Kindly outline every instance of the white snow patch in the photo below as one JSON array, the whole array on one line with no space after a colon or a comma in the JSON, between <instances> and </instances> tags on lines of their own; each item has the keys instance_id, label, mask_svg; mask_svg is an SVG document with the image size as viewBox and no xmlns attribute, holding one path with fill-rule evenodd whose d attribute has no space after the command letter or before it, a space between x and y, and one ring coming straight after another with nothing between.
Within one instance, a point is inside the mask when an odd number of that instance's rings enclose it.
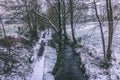
<instances>
[{"instance_id":1,"label":"white snow patch","mask_svg":"<svg viewBox=\"0 0 120 80\"><path fill-rule=\"evenodd\" d=\"M51 73L53 69L56 62L57 57L56 53L57 55L56 50L49 46L46 46L45 55L45 65L44 76L44 80L55 80L53 75Z\"/></svg>"},{"instance_id":2,"label":"white snow patch","mask_svg":"<svg viewBox=\"0 0 120 80\"><path fill-rule=\"evenodd\" d=\"M32 76L30 80L43 80L42 77L43 79L43 75L44 65L44 56L40 57L43 59L38 59L35 64L35 65Z\"/></svg>"}]
</instances>

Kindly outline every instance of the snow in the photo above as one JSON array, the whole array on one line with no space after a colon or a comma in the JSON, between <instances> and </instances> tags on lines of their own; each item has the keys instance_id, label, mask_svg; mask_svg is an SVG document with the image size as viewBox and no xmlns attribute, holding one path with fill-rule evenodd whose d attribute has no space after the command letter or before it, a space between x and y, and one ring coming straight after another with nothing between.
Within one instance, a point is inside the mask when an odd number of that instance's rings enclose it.
<instances>
[{"instance_id":1,"label":"snow","mask_svg":"<svg viewBox=\"0 0 120 80\"><path fill-rule=\"evenodd\" d=\"M43 55L41 60L38 59L38 61L36 61L35 65L31 79L32 80L42 80L43 76L44 64L44 57Z\"/></svg>"},{"instance_id":2,"label":"snow","mask_svg":"<svg viewBox=\"0 0 120 80\"><path fill-rule=\"evenodd\" d=\"M33 61L34 59L33 65L32 63L33 69L33 73L29 75L28 76L27 80L43 80L44 77L44 80L54 80L54 78L52 74L51 75L50 70L51 72L55 64L56 58L56 50L49 46L48 46L47 42L48 44L48 40L53 39L51 38L52 36L52 30L50 30L49 35L46 29L46 31L41 32L40 37L38 41L34 47L33 50L34 50L34 54L32 58ZM43 56L39 57L37 56L40 46L40 44L43 39L46 44L45 47L45 52L44 50ZM42 37L44 33L46 33L45 38L42 38Z\"/></svg>"},{"instance_id":3,"label":"snow","mask_svg":"<svg viewBox=\"0 0 120 80\"><path fill-rule=\"evenodd\" d=\"M33 54L33 60L37 58L37 55L40 48L41 47L40 44L42 40L45 41L44 37L43 39L42 36L43 34L47 32L45 31L46 32L41 32L40 37L38 41L34 47L33 46L34 54L33 52L34 56Z\"/></svg>"},{"instance_id":4,"label":"snow","mask_svg":"<svg viewBox=\"0 0 120 80\"><path fill-rule=\"evenodd\" d=\"M82 48L76 48L76 51L81 54L80 55L82 62L85 68L86 72L85 72L86 74L89 78L89 80L120 80L120 40L119 42L120 38L120 26L119 28L120 23L119 22L114 33L113 44L112 51L112 55L111 64L109 68L107 69L103 68L104 66L103 67L104 58L102 50L101 37L100 30L97 22L88 22L90 23L77 24L75 28L75 37L78 39L80 36L82 39L82 41L78 43L84 45L84 47ZM105 22L103 27L105 36L105 41L107 47L107 40L108 40L107 38L108 34L107 23ZM67 28L67 32L70 37L71 39L71 37L70 33L71 35L70 25L68 25Z\"/></svg>"},{"instance_id":5,"label":"snow","mask_svg":"<svg viewBox=\"0 0 120 80\"><path fill-rule=\"evenodd\" d=\"M48 46L48 40L51 40L52 38L52 31L50 31L48 36L46 37L46 41L45 42L47 43L45 47L44 55L45 59L44 62L45 60L44 65L44 79L42 80L55 80L53 75L51 73L53 69L56 62L57 57L56 53L57 55L56 49L52 48L53 47Z\"/></svg>"},{"instance_id":6,"label":"snow","mask_svg":"<svg viewBox=\"0 0 120 80\"><path fill-rule=\"evenodd\" d=\"M45 65L44 76L44 80L55 80L53 75L51 73L53 69L56 62L57 57L56 53L57 54L55 49L49 46L46 46L46 49L44 55L45 53Z\"/></svg>"},{"instance_id":7,"label":"snow","mask_svg":"<svg viewBox=\"0 0 120 80\"><path fill-rule=\"evenodd\" d=\"M34 54L31 59L32 60L34 60L33 65L32 63L33 69L33 73L32 74L28 76L27 80L42 80L43 76L44 64L44 55L40 57L37 56L39 50L41 46L40 45L41 41L44 40L45 41L44 37L43 39L42 37L44 33L45 35L46 31L42 32L41 31L40 37L38 41L34 47L33 48L34 53L32 54ZM30 78L30 76L31 76L31 77Z\"/></svg>"},{"instance_id":8,"label":"snow","mask_svg":"<svg viewBox=\"0 0 120 80\"><path fill-rule=\"evenodd\" d=\"M77 47L76 50L80 55L82 63L84 66L86 70L86 74L89 78L89 80L120 80L120 40L119 42L120 36L120 26L119 28L120 23L118 24L114 33L113 46L111 64L110 68L109 68L106 70L103 65L104 65L103 63L104 59L102 50L101 39L100 30L97 22L92 23L88 22L90 23L78 24L76 24L75 31L75 36L77 39L81 37L82 37L82 41L78 43L84 45L84 47L82 48ZM56 62L57 55L56 55L57 53L55 49L49 46L48 45L48 41L52 39L52 31L51 29L48 35L48 30L47 30L40 32L39 38L40 36L40 38L34 47L32 51L34 52L31 54L29 50L23 49L19 50L16 52L21 53L16 55L20 55L20 59L20 60L24 58L27 61L29 55L32 55L32 56L31 60L34 62L31 65L32 68L33 70L30 74L26 76L27 78L27 80L55 80L53 75L51 74L52 70L53 69ZM37 56L38 52L39 52L40 44L43 39L46 45L45 44L45 48L44 55L40 57ZM11 76L6 77L1 75L0 74L0 79L3 80L7 79L10 80L10 79L15 80L23 80L18 76L17 78L17 75L12 78L11 77ZM104 25L104 30L106 46L107 46L107 39L108 33L107 35L108 29L105 27L107 26L105 22ZM18 68L18 72L24 72L24 70L27 70L27 66L25 67L22 66ZM71 39L71 30L70 25L67 25L67 32ZM1 50L5 52L7 51L4 48L0 47L0 51ZM46 33L45 38L42 38L42 37L44 33ZM11 36L14 36L16 37L19 36L15 34ZM29 54L26 54L22 55L20 54L27 53L28 53L29 51ZM30 65L30 64L27 63L27 65ZM19 71L22 70L23 68L23 71ZM24 66L26 65L25 63ZM26 56L28 57L25 57ZM2 68L2 65L1 66Z\"/></svg>"},{"instance_id":9,"label":"snow","mask_svg":"<svg viewBox=\"0 0 120 80\"><path fill-rule=\"evenodd\" d=\"M23 80L23 76L24 78L26 74L27 75L30 71L31 73L31 71L29 63L29 59L28 61L30 54L31 56L32 52L31 48L29 49L25 48L23 43L22 45L21 42L16 42L16 44L15 45L10 47L11 51L11 57L9 61L8 60L6 64L5 65L4 60L0 59L0 80ZM0 49L1 57L4 57L5 58L10 56L8 56L9 52L8 54L8 49L7 48L0 45ZM4 71L3 69L8 68L7 66L9 66L13 68L7 73L3 74L1 74L5 72ZM12 63L12 61L13 60L16 62ZM14 36L13 34L12 36ZM5 53L5 56L4 55Z\"/></svg>"}]
</instances>

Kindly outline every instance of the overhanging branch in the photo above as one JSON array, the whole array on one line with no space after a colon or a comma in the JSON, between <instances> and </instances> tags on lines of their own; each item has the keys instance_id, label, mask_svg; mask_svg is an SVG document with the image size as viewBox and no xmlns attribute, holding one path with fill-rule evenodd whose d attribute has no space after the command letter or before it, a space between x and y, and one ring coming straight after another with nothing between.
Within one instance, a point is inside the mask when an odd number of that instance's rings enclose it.
<instances>
[{"instance_id":1,"label":"overhanging branch","mask_svg":"<svg viewBox=\"0 0 120 80\"><path fill-rule=\"evenodd\" d=\"M57 33L58 31L58 29L56 27L49 18L41 14L35 10L34 11L35 13L41 17L46 19L51 25L55 30Z\"/></svg>"}]
</instances>

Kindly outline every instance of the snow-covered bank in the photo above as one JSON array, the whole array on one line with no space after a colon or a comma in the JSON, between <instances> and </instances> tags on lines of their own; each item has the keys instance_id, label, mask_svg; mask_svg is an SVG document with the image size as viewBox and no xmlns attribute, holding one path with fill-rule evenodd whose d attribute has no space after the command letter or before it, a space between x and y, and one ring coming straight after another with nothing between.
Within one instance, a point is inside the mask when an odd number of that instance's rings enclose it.
<instances>
[{"instance_id":1,"label":"snow-covered bank","mask_svg":"<svg viewBox=\"0 0 120 80\"><path fill-rule=\"evenodd\" d=\"M120 80L120 53L119 55L120 50L118 48L113 51L112 56L110 68L107 69L107 71L104 65L104 60L103 62L104 58L103 60L104 57L102 51L94 46L90 45L89 45L83 48L77 48L77 52L81 53L80 54L81 59L84 66L86 70L86 73L89 79L90 80Z\"/></svg>"},{"instance_id":2,"label":"snow-covered bank","mask_svg":"<svg viewBox=\"0 0 120 80\"><path fill-rule=\"evenodd\" d=\"M0 38L0 80L24 80L26 75L30 73L31 71L29 59L30 55L32 55L32 47L28 44L24 44L24 42L28 42L23 38L17 38L19 37L9 35L9 37L5 38ZM9 48L8 46L9 44Z\"/></svg>"},{"instance_id":3,"label":"snow-covered bank","mask_svg":"<svg viewBox=\"0 0 120 80\"><path fill-rule=\"evenodd\" d=\"M32 76L30 80L43 80L43 76L44 66L44 56L42 56L40 60L39 58L35 63L35 67L34 65Z\"/></svg>"},{"instance_id":4,"label":"snow-covered bank","mask_svg":"<svg viewBox=\"0 0 120 80\"><path fill-rule=\"evenodd\" d=\"M49 35L47 31L43 31L40 35L40 37L38 41L34 47L33 50L34 50L34 54L32 58L32 60L34 60L33 64L31 65L33 68L33 70L32 74L29 75L27 79L28 80L54 80L54 78L52 74L49 72L51 72L53 67L54 67L56 59L56 50L49 46L48 47L48 42L51 38L52 40L52 31L49 32ZM46 45L45 44L45 48L43 54L43 56L38 57L37 54L38 56L38 52L41 46L40 45L41 43L43 39ZM45 35L45 38L43 38L43 35Z\"/></svg>"},{"instance_id":5,"label":"snow-covered bank","mask_svg":"<svg viewBox=\"0 0 120 80\"><path fill-rule=\"evenodd\" d=\"M42 38L45 33L46 35L46 31L42 32L38 35L40 35L39 38L38 42L36 44L33 48L33 56L31 57L31 61L34 61L32 65L31 65L33 69L32 75L31 73L27 78L27 80L42 80L43 76L44 64L44 55L40 57L37 56L39 52L39 50L41 46L40 45L43 39L45 42L45 38Z\"/></svg>"},{"instance_id":6,"label":"snow-covered bank","mask_svg":"<svg viewBox=\"0 0 120 80\"><path fill-rule=\"evenodd\" d=\"M104 67L103 59L104 60L102 49L101 38L101 36L99 26L96 26L99 24L95 23L91 23L91 25L88 23L87 23L83 25L79 25L79 24L75 27L75 31L76 35L75 33L76 38L77 38L81 37L82 39L80 43L80 44L84 44L84 47L82 48L76 48L77 52L80 53L80 56L83 64L86 70L86 74L88 75L89 79L90 80L120 80L120 40L119 42L120 38L120 29L119 24L120 24L119 22L114 33L113 43L112 56L110 68L107 71ZM106 23L105 23L103 27L105 36L106 47L107 45L107 43L108 31ZM67 31L70 37L70 35L71 31L68 25Z\"/></svg>"},{"instance_id":7,"label":"snow-covered bank","mask_svg":"<svg viewBox=\"0 0 120 80\"><path fill-rule=\"evenodd\" d=\"M55 80L53 75L51 73L53 69L56 62L57 57L56 53L57 55L56 49L55 49L50 46L48 46L48 41L52 39L52 31L50 31L49 36L50 37L46 37L46 42L45 40L46 44L44 54L44 74L43 78L44 76L43 80Z\"/></svg>"},{"instance_id":8,"label":"snow-covered bank","mask_svg":"<svg viewBox=\"0 0 120 80\"><path fill-rule=\"evenodd\" d=\"M46 49L44 54L45 56L45 65L44 76L44 80L54 80L54 77L51 73L53 69L56 62L57 55L55 54L57 54L55 49L49 46L46 46L45 49Z\"/></svg>"}]
</instances>

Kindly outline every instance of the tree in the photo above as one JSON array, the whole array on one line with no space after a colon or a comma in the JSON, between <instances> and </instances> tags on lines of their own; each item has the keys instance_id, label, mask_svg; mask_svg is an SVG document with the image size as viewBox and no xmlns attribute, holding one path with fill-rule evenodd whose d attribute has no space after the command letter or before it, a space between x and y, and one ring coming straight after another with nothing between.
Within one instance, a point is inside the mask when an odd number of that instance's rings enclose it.
<instances>
[{"instance_id":1,"label":"tree","mask_svg":"<svg viewBox=\"0 0 120 80\"><path fill-rule=\"evenodd\" d=\"M53 70L53 75L55 75L58 71L59 70L61 65L61 61L62 49L62 33L61 20L61 2L62 1L58 0L58 17L59 23L59 27L58 31L59 29L58 34L59 38L58 47L57 61Z\"/></svg>"},{"instance_id":2,"label":"tree","mask_svg":"<svg viewBox=\"0 0 120 80\"><path fill-rule=\"evenodd\" d=\"M102 27L102 22L98 13L97 8L96 1L94 0L94 4L96 15L97 18L99 23L101 32L101 36L102 40L103 50L105 61L105 63L108 63L110 61L111 57L112 49L111 51L112 46L113 36L113 13L111 0L106 0L106 7L107 15L108 29L108 41L107 50L106 52L105 41ZM105 18L107 17L105 16L104 16Z\"/></svg>"},{"instance_id":3,"label":"tree","mask_svg":"<svg viewBox=\"0 0 120 80\"><path fill-rule=\"evenodd\" d=\"M74 23L73 20L74 20L73 17L74 16L73 13L74 13L73 6L73 1L71 0L69 0L70 8L70 13L71 25L72 36L73 44L73 48L75 48L75 45L77 42L75 38L74 28L73 23Z\"/></svg>"},{"instance_id":4,"label":"tree","mask_svg":"<svg viewBox=\"0 0 120 80\"><path fill-rule=\"evenodd\" d=\"M103 28L102 23L100 19L97 8L96 1L94 0L94 6L97 19L99 23L101 33L101 37L102 41L103 51L105 62L106 63L107 63L106 50L105 46L105 42L103 30L102 26Z\"/></svg>"},{"instance_id":5,"label":"tree","mask_svg":"<svg viewBox=\"0 0 120 80\"><path fill-rule=\"evenodd\" d=\"M68 39L67 38L66 25L66 17L67 19L66 14L67 10L66 9L66 0L62 0L61 3L62 1L62 21L64 33L64 40Z\"/></svg>"},{"instance_id":6,"label":"tree","mask_svg":"<svg viewBox=\"0 0 120 80\"><path fill-rule=\"evenodd\" d=\"M108 38L108 42L107 55L107 60L110 61L112 50L111 51L112 46L113 36L113 13L111 0L106 0L107 11L108 23L108 30L109 28L108 35L109 35Z\"/></svg>"},{"instance_id":7,"label":"tree","mask_svg":"<svg viewBox=\"0 0 120 80\"><path fill-rule=\"evenodd\" d=\"M25 1L23 2L25 7L25 12L26 12L24 16L23 17L25 22L27 23L29 30L31 42L34 40L37 40L38 39L38 35L37 30L38 30L39 20L38 22L39 18L37 14L36 16L36 12L35 14L34 9L37 11L41 10L40 9L39 3L38 5L37 2L38 4L37 0L36 0L33 2L32 0L30 1Z\"/></svg>"},{"instance_id":8,"label":"tree","mask_svg":"<svg viewBox=\"0 0 120 80\"><path fill-rule=\"evenodd\" d=\"M1 18L0 19L0 20L2 27L3 32L4 36L5 37L6 37L6 33L4 25Z\"/></svg>"}]
</instances>

